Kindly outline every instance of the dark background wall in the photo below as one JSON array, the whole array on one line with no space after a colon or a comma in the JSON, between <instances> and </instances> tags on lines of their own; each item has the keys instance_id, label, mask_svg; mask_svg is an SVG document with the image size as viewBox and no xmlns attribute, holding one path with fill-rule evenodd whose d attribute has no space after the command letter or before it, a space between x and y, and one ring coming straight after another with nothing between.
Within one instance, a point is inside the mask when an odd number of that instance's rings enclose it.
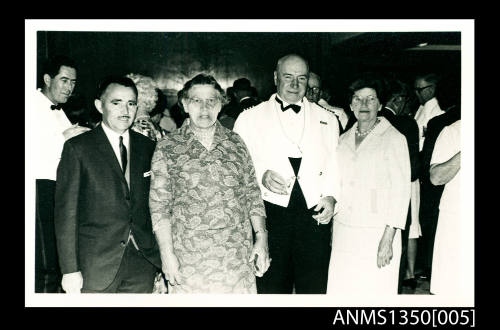
<instances>
[{"instance_id":1,"label":"dark background wall","mask_svg":"<svg viewBox=\"0 0 500 330\"><path fill-rule=\"evenodd\" d=\"M77 92L92 100L95 87L99 79L109 74L141 73L152 77L167 96L169 107L176 101L176 93L189 78L202 71L214 75L223 88L231 86L234 80L241 77L247 77L257 89L260 97L264 99L274 92L273 72L278 58L289 53L297 53L309 60L311 70L319 74L327 84L333 88L333 96L336 104L343 105L344 90L356 74L363 71L394 72L411 84L416 72L432 70L442 73L453 72L460 76L460 51L406 51L407 47L415 46L421 39L450 44L460 44L460 33L328 33L228 32L219 33L197 32L70 32L38 31L37 36L37 59L38 67L49 56L56 54L65 54L75 59L79 65Z\"/></svg>"}]
</instances>

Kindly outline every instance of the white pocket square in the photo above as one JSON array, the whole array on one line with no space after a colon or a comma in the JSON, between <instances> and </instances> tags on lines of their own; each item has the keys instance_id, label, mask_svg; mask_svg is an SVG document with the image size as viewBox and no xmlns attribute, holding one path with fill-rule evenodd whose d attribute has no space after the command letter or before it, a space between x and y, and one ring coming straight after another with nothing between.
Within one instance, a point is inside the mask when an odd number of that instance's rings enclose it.
<instances>
[{"instance_id":1,"label":"white pocket square","mask_svg":"<svg viewBox=\"0 0 500 330\"><path fill-rule=\"evenodd\" d=\"M143 176L146 177L151 176L152 171L151 173L151 171L148 171L144 173Z\"/></svg>"}]
</instances>

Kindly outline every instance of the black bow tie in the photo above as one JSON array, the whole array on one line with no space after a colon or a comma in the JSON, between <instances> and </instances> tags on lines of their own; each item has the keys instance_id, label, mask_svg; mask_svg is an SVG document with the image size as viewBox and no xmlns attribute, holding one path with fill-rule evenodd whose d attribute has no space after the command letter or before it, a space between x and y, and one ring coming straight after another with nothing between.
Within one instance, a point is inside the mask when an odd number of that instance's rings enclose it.
<instances>
[{"instance_id":1,"label":"black bow tie","mask_svg":"<svg viewBox=\"0 0 500 330\"><path fill-rule=\"evenodd\" d=\"M283 102L277 96L275 99L281 106L281 110L284 111L285 111L291 108L295 113L299 113L301 109L301 106L296 104L290 104L285 107L283 106Z\"/></svg>"},{"instance_id":2,"label":"black bow tie","mask_svg":"<svg viewBox=\"0 0 500 330\"><path fill-rule=\"evenodd\" d=\"M62 108L63 107L59 104L60 105L51 105L51 110L61 110Z\"/></svg>"}]
</instances>

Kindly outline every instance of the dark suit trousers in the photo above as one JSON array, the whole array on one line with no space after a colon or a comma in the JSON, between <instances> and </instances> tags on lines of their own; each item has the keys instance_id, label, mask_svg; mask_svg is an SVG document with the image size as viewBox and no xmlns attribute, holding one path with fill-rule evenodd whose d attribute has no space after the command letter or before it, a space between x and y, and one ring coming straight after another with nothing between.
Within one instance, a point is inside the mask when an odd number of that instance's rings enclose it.
<instances>
[{"instance_id":1,"label":"dark suit trousers","mask_svg":"<svg viewBox=\"0 0 500 330\"><path fill-rule=\"evenodd\" d=\"M278 294L292 294L294 286L296 294L322 294L326 293L331 248L330 244L331 238L331 222L327 225L319 225L312 217L314 208L308 209L297 180L292 190L289 206L285 208L265 201L266 215L266 224L268 231L268 241L270 257L272 261L269 268L262 278L257 277L257 293ZM296 174L301 163L297 166L291 161Z\"/></svg>"},{"instance_id":2,"label":"dark suit trousers","mask_svg":"<svg viewBox=\"0 0 500 330\"><path fill-rule=\"evenodd\" d=\"M419 239L417 258L415 268L422 271L425 276L430 276L432 269L433 249L439 214L439 205L444 186L433 186L428 177L424 178L421 178L420 193L421 198L419 214L422 233L422 235Z\"/></svg>"},{"instance_id":3,"label":"dark suit trousers","mask_svg":"<svg viewBox=\"0 0 500 330\"><path fill-rule=\"evenodd\" d=\"M36 217L35 240L35 293L52 293L63 292L60 286L61 278L61 274L58 261L54 223L54 213L55 181L44 179L36 179L36 203L35 207Z\"/></svg>"},{"instance_id":4,"label":"dark suit trousers","mask_svg":"<svg viewBox=\"0 0 500 330\"><path fill-rule=\"evenodd\" d=\"M408 209L407 218L405 226L405 230L402 231L401 240L402 238L402 250L400 262L399 276L398 289L398 294L402 294L402 283L406 274L408 263L408 245L409 231L411 223L411 202Z\"/></svg>"},{"instance_id":5,"label":"dark suit trousers","mask_svg":"<svg viewBox=\"0 0 500 330\"><path fill-rule=\"evenodd\" d=\"M95 290L91 290L85 287L85 278L84 281L84 286L82 289L82 293L152 293L155 275L156 275L156 267L152 264L143 256L141 252L136 249L130 240L126 248L119 268L114 280L112 282L106 289L99 291Z\"/></svg>"}]
</instances>

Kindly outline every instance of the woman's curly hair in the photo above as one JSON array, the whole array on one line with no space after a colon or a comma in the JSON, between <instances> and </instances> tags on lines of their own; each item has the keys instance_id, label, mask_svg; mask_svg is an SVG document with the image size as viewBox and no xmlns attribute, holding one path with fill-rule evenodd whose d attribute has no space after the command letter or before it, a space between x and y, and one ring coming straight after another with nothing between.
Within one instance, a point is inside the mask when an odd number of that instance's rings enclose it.
<instances>
[{"instance_id":1,"label":"woman's curly hair","mask_svg":"<svg viewBox=\"0 0 500 330\"><path fill-rule=\"evenodd\" d=\"M139 74L131 73L125 76L129 78L134 81L138 91L138 98L137 102L138 106L138 111L150 113L155 106L158 99L157 90L156 92L157 85L154 80L150 77Z\"/></svg>"}]
</instances>

